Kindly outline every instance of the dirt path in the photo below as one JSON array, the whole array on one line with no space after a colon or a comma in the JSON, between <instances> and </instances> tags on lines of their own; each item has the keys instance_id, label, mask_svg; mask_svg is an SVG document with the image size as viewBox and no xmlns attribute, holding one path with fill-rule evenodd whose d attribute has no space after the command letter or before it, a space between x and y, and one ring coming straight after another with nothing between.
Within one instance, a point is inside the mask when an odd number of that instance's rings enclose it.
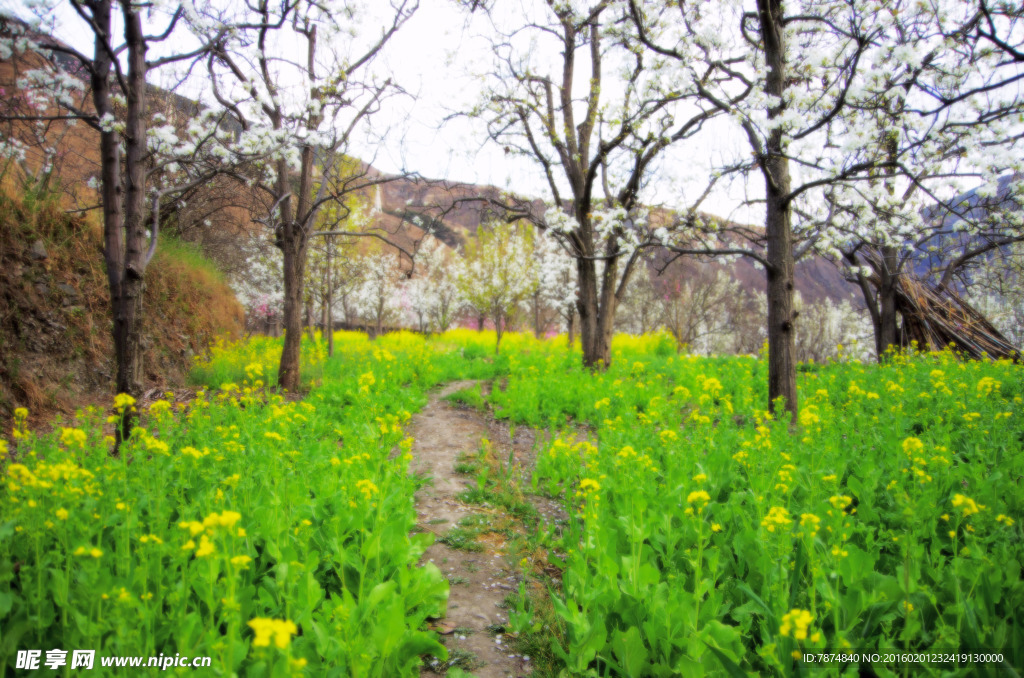
<instances>
[{"instance_id":1,"label":"dirt path","mask_svg":"<svg viewBox=\"0 0 1024 678\"><path fill-rule=\"evenodd\" d=\"M481 678L509 678L530 675L530 662L511 651L498 631L507 621L507 613L501 607L506 596L517 589L518 577L516 568L506 561L500 538L488 540L484 534L470 547L483 550L458 549L437 541L423 555L424 561L432 561L451 582L447 616L436 624L450 655L448 663L425 669L422 676L439 676L455 665ZM488 434L487 420L479 412L451 407L443 397L474 384L468 381L451 383L432 396L426 407L413 418L409 433L414 438L412 471L433 477L433 483L422 488L415 497L420 529L433 532L440 538L458 531L460 521L469 518L483 523L497 517L494 509L465 504L456 497L474 482L473 476L460 474L455 471L460 453L474 453Z\"/></svg>"}]
</instances>

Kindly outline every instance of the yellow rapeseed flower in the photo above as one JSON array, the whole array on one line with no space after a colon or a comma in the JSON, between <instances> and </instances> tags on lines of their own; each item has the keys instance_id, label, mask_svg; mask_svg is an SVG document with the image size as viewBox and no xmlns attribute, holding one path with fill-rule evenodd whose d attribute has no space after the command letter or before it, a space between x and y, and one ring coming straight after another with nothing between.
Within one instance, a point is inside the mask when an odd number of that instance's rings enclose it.
<instances>
[{"instance_id":1,"label":"yellow rapeseed flower","mask_svg":"<svg viewBox=\"0 0 1024 678\"><path fill-rule=\"evenodd\" d=\"M87 437L85 432L77 428L69 428L61 427L61 444L67 447L76 446L80 448L84 448Z\"/></svg>"},{"instance_id":2,"label":"yellow rapeseed flower","mask_svg":"<svg viewBox=\"0 0 1024 678\"><path fill-rule=\"evenodd\" d=\"M687 498L687 503L692 504L698 503L703 505L710 502L710 496L705 490L697 490L690 492Z\"/></svg>"},{"instance_id":3,"label":"yellow rapeseed flower","mask_svg":"<svg viewBox=\"0 0 1024 678\"><path fill-rule=\"evenodd\" d=\"M979 380L976 386L976 391L977 397L982 398L991 394L994 390L998 391L1001 387L1001 383L992 377L985 376Z\"/></svg>"},{"instance_id":4,"label":"yellow rapeseed flower","mask_svg":"<svg viewBox=\"0 0 1024 678\"><path fill-rule=\"evenodd\" d=\"M835 495L829 498L830 503L836 510L843 510L851 504L852 500L849 496L843 495Z\"/></svg>"},{"instance_id":5,"label":"yellow rapeseed flower","mask_svg":"<svg viewBox=\"0 0 1024 678\"><path fill-rule=\"evenodd\" d=\"M202 558L214 554L216 550L212 542L208 539L206 535L202 535L198 549L196 551L196 556Z\"/></svg>"},{"instance_id":6,"label":"yellow rapeseed flower","mask_svg":"<svg viewBox=\"0 0 1024 678\"><path fill-rule=\"evenodd\" d=\"M136 401L130 394L122 393L115 396L114 405L115 410L119 412L124 412L126 408L129 408L135 405Z\"/></svg>"},{"instance_id":7,"label":"yellow rapeseed flower","mask_svg":"<svg viewBox=\"0 0 1024 678\"><path fill-rule=\"evenodd\" d=\"M765 527L770 532L774 532L777 528L784 527L789 527L792 521L786 507L769 507L769 512L761 522L761 525Z\"/></svg>"},{"instance_id":8,"label":"yellow rapeseed flower","mask_svg":"<svg viewBox=\"0 0 1024 678\"><path fill-rule=\"evenodd\" d=\"M980 510L985 508L984 505L979 505L972 499L961 494L958 493L953 496L952 503L955 508L961 508L963 516L966 517L978 513Z\"/></svg>"},{"instance_id":9,"label":"yellow rapeseed flower","mask_svg":"<svg viewBox=\"0 0 1024 678\"><path fill-rule=\"evenodd\" d=\"M719 393L723 388L721 382L716 378L711 377L703 381L702 389L712 395Z\"/></svg>"},{"instance_id":10,"label":"yellow rapeseed flower","mask_svg":"<svg viewBox=\"0 0 1024 678\"><path fill-rule=\"evenodd\" d=\"M202 524L206 528L231 527L241 519L241 514L234 511L226 510L219 514L214 512L205 517Z\"/></svg>"},{"instance_id":11,"label":"yellow rapeseed flower","mask_svg":"<svg viewBox=\"0 0 1024 678\"><path fill-rule=\"evenodd\" d=\"M905 454L912 456L921 452L924 448L922 441L915 437L907 437L902 444L902 448Z\"/></svg>"},{"instance_id":12,"label":"yellow rapeseed flower","mask_svg":"<svg viewBox=\"0 0 1024 678\"><path fill-rule=\"evenodd\" d=\"M209 450L205 448L201 451L194 447L190 446L186 446L181 449L181 454L186 456L190 456L196 459L198 459L209 454Z\"/></svg>"},{"instance_id":13,"label":"yellow rapeseed flower","mask_svg":"<svg viewBox=\"0 0 1024 678\"><path fill-rule=\"evenodd\" d=\"M363 494L366 499L370 499L375 494L379 492L379 488L369 479L365 479L357 481L356 486Z\"/></svg>"},{"instance_id":14,"label":"yellow rapeseed flower","mask_svg":"<svg viewBox=\"0 0 1024 678\"><path fill-rule=\"evenodd\" d=\"M248 622L248 626L253 629L255 636L253 642L253 647L268 647L272 638L277 648L285 649L290 643L291 636L296 634L298 630L293 621L267 618L256 618Z\"/></svg>"},{"instance_id":15,"label":"yellow rapeseed flower","mask_svg":"<svg viewBox=\"0 0 1024 678\"><path fill-rule=\"evenodd\" d=\"M788 637L792 635L792 637L798 640L805 640L808 636L808 628L813 620L813 616L809 611L797 608L794 608L783 616L781 625L779 631L780 635Z\"/></svg>"},{"instance_id":16,"label":"yellow rapeseed flower","mask_svg":"<svg viewBox=\"0 0 1024 678\"><path fill-rule=\"evenodd\" d=\"M809 527L811 536L817 535L818 527L821 520L820 517L815 514L805 513L800 515L800 523L801 527Z\"/></svg>"},{"instance_id":17,"label":"yellow rapeseed flower","mask_svg":"<svg viewBox=\"0 0 1024 678\"><path fill-rule=\"evenodd\" d=\"M162 399L153 402L149 407L150 414L157 416L162 416L168 413L171 408L171 404L167 401Z\"/></svg>"},{"instance_id":18,"label":"yellow rapeseed flower","mask_svg":"<svg viewBox=\"0 0 1024 678\"><path fill-rule=\"evenodd\" d=\"M810 405L805 408L800 410L799 416L798 418L800 426L807 427L820 423L820 418L816 412L811 409L814 405Z\"/></svg>"},{"instance_id":19,"label":"yellow rapeseed flower","mask_svg":"<svg viewBox=\"0 0 1024 678\"><path fill-rule=\"evenodd\" d=\"M195 536L203 532L205 528L203 524L196 521L183 521L178 524L179 528L189 530L191 536Z\"/></svg>"}]
</instances>

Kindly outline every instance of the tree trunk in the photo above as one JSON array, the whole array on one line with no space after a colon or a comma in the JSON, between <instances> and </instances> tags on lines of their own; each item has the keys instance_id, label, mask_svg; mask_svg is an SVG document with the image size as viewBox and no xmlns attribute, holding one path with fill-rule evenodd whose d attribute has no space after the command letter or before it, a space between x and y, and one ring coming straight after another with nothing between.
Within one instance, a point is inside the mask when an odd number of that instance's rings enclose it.
<instances>
[{"instance_id":1,"label":"tree trunk","mask_svg":"<svg viewBox=\"0 0 1024 678\"><path fill-rule=\"evenodd\" d=\"M776 399L782 398L786 409L796 421L798 410L796 382L794 289L794 264L791 222L791 207L788 201L791 183L782 129L776 127L768 136L764 154L760 161L766 187L767 286L769 361L769 411L776 412ZM784 15L781 0L757 0L758 12L768 72L764 91L779 103L768 110L769 121L784 113L785 74Z\"/></svg>"},{"instance_id":2,"label":"tree trunk","mask_svg":"<svg viewBox=\"0 0 1024 678\"><path fill-rule=\"evenodd\" d=\"M305 267L308 243L308 231L312 226L314 215L312 205L313 175L315 159L313 148L306 144L301 149L298 187L293 208L291 173L287 160L278 160L276 169L277 175L276 194L281 197L281 221L277 231L276 244L283 252L284 286L284 342L279 369L278 383L281 388L296 392L301 385L300 365ZM315 79L316 27L307 34L307 69L311 80ZM276 130L282 129L284 116L280 109L275 109L271 116L272 127ZM312 113L306 124L314 130L321 120L319 114Z\"/></svg>"},{"instance_id":3,"label":"tree trunk","mask_svg":"<svg viewBox=\"0 0 1024 678\"><path fill-rule=\"evenodd\" d=\"M142 335L144 275L146 264L144 217L146 134L145 112L146 44L138 14L127 3L123 8L128 63L124 154L125 176L122 184L120 139L116 131L102 131L100 137L102 192L104 222L104 255L107 267L113 325L116 371L115 392L128 394L139 400L143 391L143 348ZM94 72L92 76L93 102L98 116L112 114L109 77L112 64L107 42L111 37L111 1L94 3L93 10L95 38ZM129 437L136 418L132 408L125 407L116 432L116 446Z\"/></svg>"},{"instance_id":4,"label":"tree trunk","mask_svg":"<svg viewBox=\"0 0 1024 678\"><path fill-rule=\"evenodd\" d=\"M582 257L576 259L579 285L577 305L580 315L581 342L583 350L583 364L592 369L607 369L611 364L611 345L614 332L614 320L618 302L625 289L630 270L628 263L622 281L618 281L618 257L613 255L618 243L612 242L606 244L604 270L598 275L596 259ZM582 240L592 242L593 233L587 210L577 210L576 217L581 226ZM588 257L594 255L592 248L583 252Z\"/></svg>"},{"instance_id":5,"label":"tree trunk","mask_svg":"<svg viewBox=\"0 0 1024 678\"><path fill-rule=\"evenodd\" d=\"M534 329L535 337L539 339L541 338L540 301L540 293L538 291L533 294Z\"/></svg>"},{"instance_id":6,"label":"tree trunk","mask_svg":"<svg viewBox=\"0 0 1024 678\"><path fill-rule=\"evenodd\" d=\"M486 319L484 315L478 315L477 320L477 331L482 332L484 328L485 320Z\"/></svg>"},{"instance_id":7,"label":"tree trunk","mask_svg":"<svg viewBox=\"0 0 1024 678\"><path fill-rule=\"evenodd\" d=\"M576 311L574 308L570 308L569 315L567 321L567 327L568 337L567 344L570 349L572 348L575 342L575 327Z\"/></svg>"},{"instance_id":8,"label":"tree trunk","mask_svg":"<svg viewBox=\"0 0 1024 678\"><path fill-rule=\"evenodd\" d=\"M302 331L302 280L304 272L304 262L299 254L299 245L294 222L289 222L283 226L282 241L284 284L284 301L283 318L284 342L279 370L279 387L291 391L298 391L300 384L300 358Z\"/></svg>"},{"instance_id":9,"label":"tree trunk","mask_svg":"<svg viewBox=\"0 0 1024 678\"><path fill-rule=\"evenodd\" d=\"M310 342L315 341L315 334L316 324L314 320L313 302L312 298L306 298L303 305L304 309L303 314L304 318L303 322L304 328L308 334Z\"/></svg>"},{"instance_id":10,"label":"tree trunk","mask_svg":"<svg viewBox=\"0 0 1024 678\"><path fill-rule=\"evenodd\" d=\"M896 285L898 274L898 256L895 248L885 246L882 250L882 266L879 272L880 278L880 286L878 294L879 321L877 326L876 343L877 357L879 362L885 362L888 349L897 345Z\"/></svg>"},{"instance_id":11,"label":"tree trunk","mask_svg":"<svg viewBox=\"0 0 1024 678\"><path fill-rule=\"evenodd\" d=\"M325 307L326 309L325 330L327 338L327 353L329 357L333 357L334 351L334 344L333 297L332 256L333 244L333 236L327 236L328 240L327 245L327 278Z\"/></svg>"},{"instance_id":12,"label":"tree trunk","mask_svg":"<svg viewBox=\"0 0 1024 678\"><path fill-rule=\"evenodd\" d=\"M580 335L583 354L583 365L591 369L606 369L611 363L609 335L606 331L607 315L602 316L598 294L598 277L594 259L577 258L577 267L579 286L577 308L580 318Z\"/></svg>"}]
</instances>

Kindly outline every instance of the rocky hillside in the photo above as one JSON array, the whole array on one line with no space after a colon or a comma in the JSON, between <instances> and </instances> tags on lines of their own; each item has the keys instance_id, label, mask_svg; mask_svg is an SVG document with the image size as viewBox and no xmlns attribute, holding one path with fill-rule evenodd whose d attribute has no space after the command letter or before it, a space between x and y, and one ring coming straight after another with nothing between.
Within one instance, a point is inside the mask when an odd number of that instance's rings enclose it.
<instances>
[{"instance_id":1,"label":"rocky hillside","mask_svg":"<svg viewBox=\"0 0 1024 678\"><path fill-rule=\"evenodd\" d=\"M439 181L412 180L400 178L380 185L379 193L374 193L370 198L378 203L377 226L391 233L401 233L406 238L421 238L423 233L408 222L414 215L429 223L442 240L451 246L457 246L474 235L481 224L485 211L485 199L500 198L502 191L492 186L461 184L450 187ZM837 268L822 257L808 257L796 266L796 287L805 300L812 302L829 299L835 302L847 300L856 304L860 298L858 288L845 280ZM751 259L742 258L727 266L732 274L748 289L763 291L766 286L765 274ZM651 274L656 276L657 260L662 257L653 257L650 268ZM537 209L543 209L538 200Z\"/></svg>"}]
</instances>

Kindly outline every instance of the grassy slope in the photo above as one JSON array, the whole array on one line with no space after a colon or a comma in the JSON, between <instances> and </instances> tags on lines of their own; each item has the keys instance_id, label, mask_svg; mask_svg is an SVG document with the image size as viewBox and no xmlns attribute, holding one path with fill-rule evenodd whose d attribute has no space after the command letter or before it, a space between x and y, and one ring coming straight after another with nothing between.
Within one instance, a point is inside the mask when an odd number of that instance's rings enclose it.
<instances>
[{"instance_id":1,"label":"grassy slope","mask_svg":"<svg viewBox=\"0 0 1024 678\"><path fill-rule=\"evenodd\" d=\"M40 200L8 189L0 193L0 421L6 429L14 407L29 407L34 420L48 420L57 412L67 412L84 403L110 398L114 373L109 297L102 253L102 229L95 218L67 214L56 200ZM243 311L218 271L191 246L164 238L148 270L145 304L146 386L164 388L183 383L193 354L204 350L216 336L240 332ZM41 261L30 254L36 240L44 244L48 257Z\"/></svg>"}]
</instances>

